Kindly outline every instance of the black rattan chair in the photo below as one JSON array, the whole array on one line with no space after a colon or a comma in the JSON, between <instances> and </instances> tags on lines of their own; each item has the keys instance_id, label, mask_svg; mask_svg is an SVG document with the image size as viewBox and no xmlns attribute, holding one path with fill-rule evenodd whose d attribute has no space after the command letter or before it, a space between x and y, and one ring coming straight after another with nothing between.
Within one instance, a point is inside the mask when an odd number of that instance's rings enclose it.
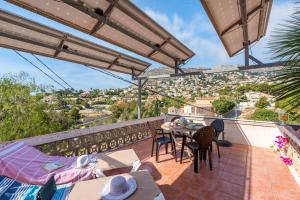
<instances>
[{"instance_id":1,"label":"black rattan chair","mask_svg":"<svg viewBox=\"0 0 300 200\"><path fill-rule=\"evenodd\" d=\"M210 149L212 145L212 143L215 137L215 130L213 127L209 126L205 126L205 127L200 128L193 136L194 141L186 143L186 146L192 150L194 157L194 172L197 173L198 173L198 161L199 163L198 155L200 155L200 159L201 161L203 157L206 161L206 154L208 154L208 155L210 170L212 170L212 166L211 153Z\"/></svg>"},{"instance_id":2,"label":"black rattan chair","mask_svg":"<svg viewBox=\"0 0 300 200\"><path fill-rule=\"evenodd\" d=\"M176 148L174 140L172 138L171 133L164 133L163 129L157 129L152 125L148 122L147 121L147 125L150 130L152 137L152 144L151 157L153 156L154 152L154 145L156 148L156 162L159 162L159 151L161 146L165 144L166 154L168 153L168 146L169 142L172 146L172 150L174 151L175 160L177 160L176 155Z\"/></svg>"},{"instance_id":3,"label":"black rattan chair","mask_svg":"<svg viewBox=\"0 0 300 200\"><path fill-rule=\"evenodd\" d=\"M215 119L210 125L211 126L214 128L216 133L214 141L215 141L217 148L218 153L218 157L220 158L219 143L219 139L218 139L220 134L222 133L223 137L223 141L224 139L224 124L223 120L219 119ZM212 148L211 149L212 151Z\"/></svg>"}]
</instances>

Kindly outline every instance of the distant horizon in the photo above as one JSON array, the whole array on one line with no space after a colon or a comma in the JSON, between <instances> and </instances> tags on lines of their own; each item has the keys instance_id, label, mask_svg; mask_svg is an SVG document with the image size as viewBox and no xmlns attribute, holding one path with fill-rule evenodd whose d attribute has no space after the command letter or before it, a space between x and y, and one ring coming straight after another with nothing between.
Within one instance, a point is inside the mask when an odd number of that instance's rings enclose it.
<instances>
[{"instance_id":1,"label":"distant horizon","mask_svg":"<svg viewBox=\"0 0 300 200\"><path fill-rule=\"evenodd\" d=\"M216 32L202 7L200 0L186 1L183 3L179 0L175 0L170 3L169 1L155 0L151 1L135 0L133 2L168 31L193 50L197 54L183 68L188 68L203 67L212 69L221 65L243 65L243 52L231 58L227 54ZM97 88L101 89L110 88L123 88L128 86L129 84L89 69L81 65L39 56L49 67L61 76L73 87L78 90L81 89ZM3 1L0 1L0 8L10 12L17 13L22 16L65 32L72 32L72 34L132 56L152 64L149 70L159 67L164 67L158 63L98 39L66 26ZM271 56L267 51L267 43L271 36L271 32L291 14L294 4L290 1L274 1L266 36L250 49L251 53L260 60L264 62L271 62ZM0 48L0 76L9 73L13 73L26 72L35 79L38 84L51 85L58 89L60 88L57 84L31 66L19 57L16 53L9 49ZM131 80L131 76L116 73L124 78ZM21 53L33 61L31 54L26 53Z\"/></svg>"}]
</instances>

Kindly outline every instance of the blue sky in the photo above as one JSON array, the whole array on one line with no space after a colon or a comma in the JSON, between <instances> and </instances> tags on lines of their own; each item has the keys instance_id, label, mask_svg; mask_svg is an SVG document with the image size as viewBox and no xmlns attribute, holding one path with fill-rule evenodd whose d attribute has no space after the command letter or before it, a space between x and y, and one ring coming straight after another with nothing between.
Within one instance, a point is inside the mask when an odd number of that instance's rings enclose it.
<instances>
[{"instance_id":1,"label":"blue sky","mask_svg":"<svg viewBox=\"0 0 300 200\"><path fill-rule=\"evenodd\" d=\"M221 64L243 64L243 54L238 55L230 59L201 5L199 0L134 0L133 2L169 31L193 50L196 54L190 62L184 67L214 67ZM71 85L76 89L103 88L112 88L127 87L128 84L86 68L81 65L49 58L41 57L44 62L67 81ZM95 38L88 35L25 10L1 0L0 3L0 8L6 10L66 32L70 32L75 35L94 42L152 63L151 69L162 65L160 64L139 56L133 53ZM252 49L252 54L259 59L265 62L270 61L270 56L267 51L266 46L272 31L279 24L284 22L292 12L293 4L291 0L274 0L267 35L256 44ZM19 57L12 50L0 48L0 76L9 73L18 73L22 71L29 73L39 84L50 84L58 88L59 86ZM30 54L22 54L34 60ZM130 76L122 75L124 77L130 79Z\"/></svg>"}]
</instances>

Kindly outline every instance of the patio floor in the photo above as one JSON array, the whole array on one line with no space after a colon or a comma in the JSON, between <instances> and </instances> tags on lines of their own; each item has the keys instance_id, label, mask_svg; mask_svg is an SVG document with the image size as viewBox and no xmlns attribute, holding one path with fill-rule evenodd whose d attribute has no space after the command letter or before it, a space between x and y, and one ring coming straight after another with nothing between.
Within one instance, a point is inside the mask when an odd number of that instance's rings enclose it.
<instances>
[{"instance_id":1,"label":"patio floor","mask_svg":"<svg viewBox=\"0 0 300 200\"><path fill-rule=\"evenodd\" d=\"M219 160L216 151L215 147L213 151L213 171L209 171L209 166L203 161L200 166L199 173L197 174L193 172L193 162L188 158L181 164L174 159L170 154L165 154L165 149L161 147L160 162L156 164L155 157L150 157L151 147L151 140L147 139L124 148L133 148L141 160L143 164L141 168L149 170L165 196L169 200L183 199L198 200L205 199L207 200L212 199L233 200L237 199L254 200L281 200L285 199L290 200L300 200L300 189L296 182L290 173L288 167L284 165L277 154L266 148L254 147L246 145L234 144L231 148L221 147L221 157Z\"/></svg>"}]
</instances>

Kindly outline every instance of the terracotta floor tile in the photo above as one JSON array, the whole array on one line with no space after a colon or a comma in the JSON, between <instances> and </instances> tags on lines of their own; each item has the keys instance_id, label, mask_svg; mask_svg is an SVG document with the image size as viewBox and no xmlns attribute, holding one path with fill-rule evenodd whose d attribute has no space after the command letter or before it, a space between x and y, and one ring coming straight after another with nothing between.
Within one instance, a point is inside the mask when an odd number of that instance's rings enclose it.
<instances>
[{"instance_id":1,"label":"terracotta floor tile","mask_svg":"<svg viewBox=\"0 0 300 200\"><path fill-rule=\"evenodd\" d=\"M199 173L195 174L193 168L193 163L189 158L185 159L183 163L175 162L173 155L165 154L164 148L161 149L159 158L161 162L155 163L155 157L150 157L151 149L151 140L144 140L133 145L124 147L123 149L132 148L136 151L143 164L141 168L149 171L156 181L167 200L193 200L195 199L200 200L204 199L208 200L212 199L225 200L266 200L270 199L275 200L300 200L300 189L290 173L289 170L279 158L278 153L274 153L269 149L257 147L253 147L245 145L235 144L231 147L220 147L221 156L220 160L217 155L216 147L214 144L212 157L213 163L213 171L209 170L208 162L199 164ZM181 147L177 147L179 151Z\"/></svg>"},{"instance_id":2,"label":"terracotta floor tile","mask_svg":"<svg viewBox=\"0 0 300 200\"><path fill-rule=\"evenodd\" d=\"M226 181L221 180L220 182L219 180L217 187L217 191L226 193L231 195L237 198L242 198L244 195L244 187L239 185L233 184Z\"/></svg>"},{"instance_id":3,"label":"terracotta floor tile","mask_svg":"<svg viewBox=\"0 0 300 200\"><path fill-rule=\"evenodd\" d=\"M222 174L221 178L224 182L225 181L235 184L242 186L244 186L248 179L247 177L242 175L238 175L230 173L224 171Z\"/></svg>"},{"instance_id":4,"label":"terracotta floor tile","mask_svg":"<svg viewBox=\"0 0 300 200\"><path fill-rule=\"evenodd\" d=\"M275 193L278 200L286 199L287 200L299 200L300 198L300 188L298 191L294 191L282 190L274 191L274 193Z\"/></svg>"}]
</instances>

